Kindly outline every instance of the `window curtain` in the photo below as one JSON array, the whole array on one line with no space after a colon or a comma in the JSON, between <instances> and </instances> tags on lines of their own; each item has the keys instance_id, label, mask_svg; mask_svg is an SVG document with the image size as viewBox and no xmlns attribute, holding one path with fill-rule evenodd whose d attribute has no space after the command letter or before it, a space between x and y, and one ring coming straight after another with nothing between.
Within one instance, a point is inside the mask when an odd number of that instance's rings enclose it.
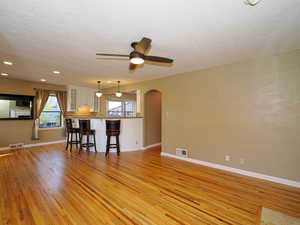
<instances>
[{"instance_id":1,"label":"window curtain","mask_svg":"<svg viewBox=\"0 0 300 225\"><path fill-rule=\"evenodd\" d=\"M56 91L54 92L57 98L60 109L63 115L65 115L65 114L67 110L67 92L65 91Z\"/></svg>"},{"instance_id":2,"label":"window curtain","mask_svg":"<svg viewBox=\"0 0 300 225\"><path fill-rule=\"evenodd\" d=\"M63 116L65 116L65 114L67 111L67 92L65 91L55 91L54 94L56 95L59 106ZM66 129L61 130L63 131L63 136L65 136L66 138L67 134Z\"/></svg>"},{"instance_id":3,"label":"window curtain","mask_svg":"<svg viewBox=\"0 0 300 225\"><path fill-rule=\"evenodd\" d=\"M39 118L46 104L50 94L50 91L48 90L38 89L36 90L35 101L35 108L34 121L33 134L33 138L34 140L38 140L39 138Z\"/></svg>"}]
</instances>

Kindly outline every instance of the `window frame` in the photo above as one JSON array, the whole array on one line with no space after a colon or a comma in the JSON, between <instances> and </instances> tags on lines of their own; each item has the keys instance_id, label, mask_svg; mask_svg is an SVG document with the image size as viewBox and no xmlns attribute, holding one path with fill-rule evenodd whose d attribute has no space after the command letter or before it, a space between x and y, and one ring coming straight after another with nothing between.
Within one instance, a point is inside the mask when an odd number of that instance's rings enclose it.
<instances>
[{"instance_id":1,"label":"window frame","mask_svg":"<svg viewBox=\"0 0 300 225\"><path fill-rule=\"evenodd\" d=\"M54 127L40 127L41 124L39 120L39 129L44 130L62 129L64 127L63 120L63 115L61 110L57 111L48 111L44 110L40 113L42 114L44 112L48 113L55 112L59 112L60 116L60 126ZM56 97L57 102L58 104L58 100L56 95L54 94L50 94L49 97L53 96ZM49 99L50 98L48 98L47 103ZM59 107L59 104L58 105ZM46 108L46 105L45 106Z\"/></svg>"},{"instance_id":2,"label":"window frame","mask_svg":"<svg viewBox=\"0 0 300 225\"><path fill-rule=\"evenodd\" d=\"M106 113L107 117L126 117L124 118L130 117L128 118L132 117L136 117L136 113L137 113L136 110L136 101L132 100L124 99L107 99L106 109ZM121 102L121 111L117 111L120 112L121 112L121 116L113 116L109 115L111 111L109 109L109 102ZM127 115L126 106L125 107L126 102L133 102L135 105L135 110L131 112L135 115L131 116L129 116Z\"/></svg>"}]
</instances>

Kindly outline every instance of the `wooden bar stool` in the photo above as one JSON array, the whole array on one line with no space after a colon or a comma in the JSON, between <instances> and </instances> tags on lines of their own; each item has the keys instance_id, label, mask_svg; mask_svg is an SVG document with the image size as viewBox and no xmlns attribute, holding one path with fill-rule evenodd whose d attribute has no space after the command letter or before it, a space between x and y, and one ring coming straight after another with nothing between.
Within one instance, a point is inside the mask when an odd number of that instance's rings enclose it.
<instances>
[{"instance_id":1,"label":"wooden bar stool","mask_svg":"<svg viewBox=\"0 0 300 225\"><path fill-rule=\"evenodd\" d=\"M72 148L73 144L76 144L77 150L78 148L80 143L79 141L80 139L79 128L74 128L72 124L72 119L67 119L65 120L66 124L67 138L67 142L66 149L67 151L70 145L70 152L72 152ZM73 138L73 134L75 134L75 141Z\"/></svg>"},{"instance_id":2,"label":"wooden bar stool","mask_svg":"<svg viewBox=\"0 0 300 225\"><path fill-rule=\"evenodd\" d=\"M94 129L91 129L90 122L90 120L79 120L80 138L80 150L83 150L81 149L86 148L89 152L90 148L90 147L94 147L96 153L97 151L96 146L96 142L95 133L96 133ZM82 143L82 140L85 135L86 137L86 143ZM93 142L90 142L90 136L93 136Z\"/></svg>"},{"instance_id":3,"label":"wooden bar stool","mask_svg":"<svg viewBox=\"0 0 300 225\"><path fill-rule=\"evenodd\" d=\"M120 145L119 141L120 129L120 120L106 120L106 133L107 139L106 152L105 156L107 156L109 152L110 148L117 148L117 153L119 156L120 152ZM111 137L114 136L116 137L116 144L111 144Z\"/></svg>"}]
</instances>

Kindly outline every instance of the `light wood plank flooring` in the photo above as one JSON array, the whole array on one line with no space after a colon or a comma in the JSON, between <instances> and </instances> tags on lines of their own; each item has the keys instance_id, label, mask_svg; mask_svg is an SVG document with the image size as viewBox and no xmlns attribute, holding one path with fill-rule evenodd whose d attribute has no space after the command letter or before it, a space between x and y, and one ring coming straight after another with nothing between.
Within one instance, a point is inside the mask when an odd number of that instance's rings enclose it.
<instances>
[{"instance_id":1,"label":"light wood plank flooring","mask_svg":"<svg viewBox=\"0 0 300 225\"><path fill-rule=\"evenodd\" d=\"M0 154L0 224L57 225L136 224L166 225L193 224L197 225L206 224L212 225L217 224L258 224L262 206L274 209L292 216L300 217L300 190L290 187L201 166L170 158L160 156L160 149L156 148L144 151L122 153L119 158L113 153L106 159L103 153L83 152L79 154L75 151L71 153L64 151L64 144L57 144L13 151L8 154Z\"/></svg>"}]
</instances>

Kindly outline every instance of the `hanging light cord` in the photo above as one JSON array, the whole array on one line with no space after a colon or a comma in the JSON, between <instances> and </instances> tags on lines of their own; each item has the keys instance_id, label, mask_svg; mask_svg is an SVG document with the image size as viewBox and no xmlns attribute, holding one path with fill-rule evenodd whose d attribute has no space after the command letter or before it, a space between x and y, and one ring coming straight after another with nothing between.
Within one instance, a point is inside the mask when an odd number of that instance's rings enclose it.
<instances>
[{"instance_id":1,"label":"hanging light cord","mask_svg":"<svg viewBox=\"0 0 300 225\"><path fill-rule=\"evenodd\" d=\"M100 92L101 89L100 88L101 81L98 81L98 91Z\"/></svg>"}]
</instances>

